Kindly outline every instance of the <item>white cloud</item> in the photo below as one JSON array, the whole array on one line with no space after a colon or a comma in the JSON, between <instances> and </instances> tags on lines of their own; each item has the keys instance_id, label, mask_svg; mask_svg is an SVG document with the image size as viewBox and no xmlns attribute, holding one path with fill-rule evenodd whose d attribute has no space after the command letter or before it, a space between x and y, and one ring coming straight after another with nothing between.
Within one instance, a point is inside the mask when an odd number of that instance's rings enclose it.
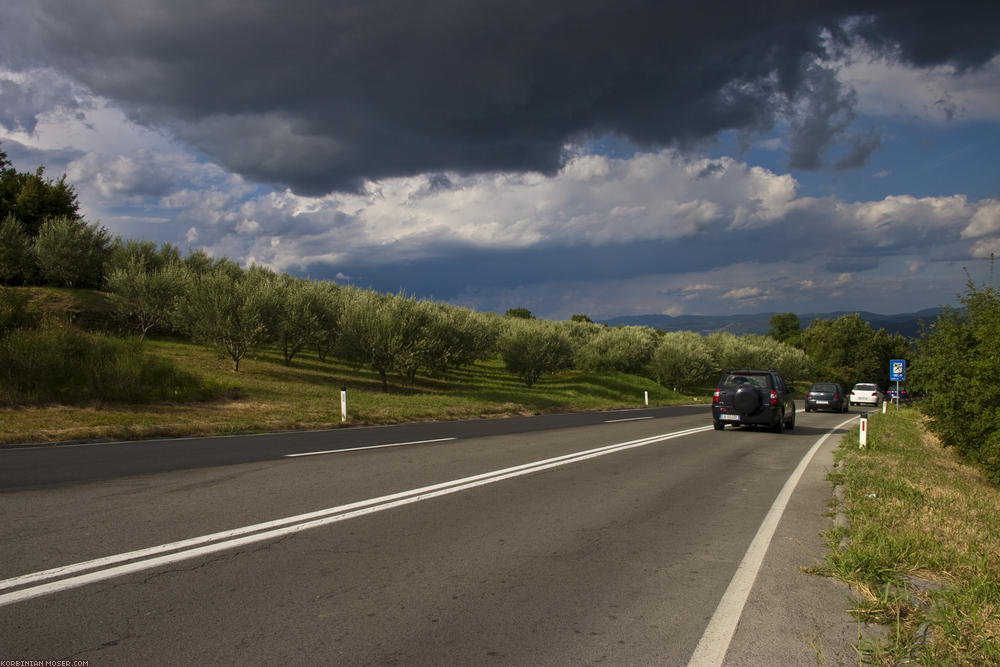
<instances>
[{"instance_id":1,"label":"white cloud","mask_svg":"<svg viewBox=\"0 0 1000 667\"><path fill-rule=\"evenodd\" d=\"M1000 120L1000 57L995 58L980 69L960 73L952 66L940 66L928 69L912 68L881 57L877 58L857 50L848 62L840 66L838 77L840 81L852 87L858 94L858 111L866 115L887 117L900 116L938 123L954 120L969 121L985 120L992 121Z\"/></svg>"}]
</instances>

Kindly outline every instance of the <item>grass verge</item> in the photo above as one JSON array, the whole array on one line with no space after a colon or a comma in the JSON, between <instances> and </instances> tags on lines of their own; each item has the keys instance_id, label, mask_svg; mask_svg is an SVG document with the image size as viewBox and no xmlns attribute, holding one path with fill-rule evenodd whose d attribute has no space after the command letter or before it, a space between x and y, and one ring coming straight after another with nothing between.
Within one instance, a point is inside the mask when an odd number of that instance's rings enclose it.
<instances>
[{"instance_id":1,"label":"grass verge","mask_svg":"<svg viewBox=\"0 0 1000 667\"><path fill-rule=\"evenodd\" d=\"M1000 489L989 483L978 469L963 462L953 450L944 448L922 425L923 418L914 407L871 414L868 425L868 448L860 449L857 429L845 436L836 457L840 465L830 479L845 490L838 509L848 517L849 528L834 528L826 535L830 551L822 572L848 582L860 593L860 603L853 611L860 620L890 627L887 643L864 643L859 647L869 664L1000 665Z\"/></svg>"},{"instance_id":2,"label":"grass verge","mask_svg":"<svg viewBox=\"0 0 1000 667\"><path fill-rule=\"evenodd\" d=\"M426 420L446 420L642 406L646 390L651 405L707 402L708 391L695 395L677 394L644 377L620 373L567 372L556 376L545 376L530 390L506 371L499 359L452 371L440 378L418 377L412 386L395 379L388 393L383 393L376 374L351 367L336 360L321 362L314 353L302 352L287 367L276 350L266 350L242 362L238 374L231 371L231 362L209 350L187 342L147 339L143 344L145 353L156 359L169 360L179 371L195 374L221 398L207 402L175 401L136 405L105 403L0 408L0 444L224 434L300 429L319 429L341 427L340 389L348 389L348 425L381 424Z\"/></svg>"}]
</instances>

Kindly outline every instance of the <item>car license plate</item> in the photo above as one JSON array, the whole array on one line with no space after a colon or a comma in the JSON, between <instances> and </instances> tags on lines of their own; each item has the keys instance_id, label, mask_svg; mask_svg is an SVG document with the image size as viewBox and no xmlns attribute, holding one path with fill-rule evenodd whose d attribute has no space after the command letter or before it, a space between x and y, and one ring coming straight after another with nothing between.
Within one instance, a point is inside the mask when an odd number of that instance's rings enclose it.
<instances>
[{"instance_id":1,"label":"car license plate","mask_svg":"<svg viewBox=\"0 0 1000 667\"><path fill-rule=\"evenodd\" d=\"M719 419L723 421L739 421L741 416L733 414L719 414Z\"/></svg>"},{"instance_id":2,"label":"car license plate","mask_svg":"<svg viewBox=\"0 0 1000 667\"><path fill-rule=\"evenodd\" d=\"M829 404L829 401L825 400L817 400L816 403L818 404L825 405Z\"/></svg>"}]
</instances>

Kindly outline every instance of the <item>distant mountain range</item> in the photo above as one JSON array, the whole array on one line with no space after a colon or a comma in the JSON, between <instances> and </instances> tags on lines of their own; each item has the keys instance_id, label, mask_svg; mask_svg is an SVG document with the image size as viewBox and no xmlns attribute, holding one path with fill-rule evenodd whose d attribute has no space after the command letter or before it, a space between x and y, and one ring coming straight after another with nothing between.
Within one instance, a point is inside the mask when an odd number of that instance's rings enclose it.
<instances>
[{"instance_id":1,"label":"distant mountain range","mask_svg":"<svg viewBox=\"0 0 1000 667\"><path fill-rule=\"evenodd\" d=\"M702 334L729 332L737 335L752 334L766 334L770 329L770 319L776 312L755 314L739 314L723 316L674 316L654 314L616 317L601 322L611 326L629 325L634 326L646 326L663 331L692 331ZM845 314L857 312L874 330L885 329L889 334L898 333L911 338L918 337L922 331L921 322L930 325L942 312L942 308L932 308L913 313L885 315L862 311L841 311L825 313L797 313L803 329L807 328L814 319L835 319Z\"/></svg>"}]
</instances>

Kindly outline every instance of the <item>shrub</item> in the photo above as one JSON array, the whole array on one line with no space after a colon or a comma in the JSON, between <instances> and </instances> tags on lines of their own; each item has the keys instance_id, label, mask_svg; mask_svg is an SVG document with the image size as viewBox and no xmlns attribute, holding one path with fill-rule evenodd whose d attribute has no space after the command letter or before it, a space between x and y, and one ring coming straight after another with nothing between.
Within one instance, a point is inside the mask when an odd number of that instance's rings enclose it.
<instances>
[{"instance_id":1,"label":"shrub","mask_svg":"<svg viewBox=\"0 0 1000 667\"><path fill-rule=\"evenodd\" d=\"M921 410L931 418L930 426L940 437L945 446L952 446L968 459L981 465L990 479L1000 485L1000 407L1000 337L1000 292L992 286L978 288L970 279L967 294L960 299L965 311L947 310L918 343L918 355L909 370L909 389L923 395Z\"/></svg>"},{"instance_id":2,"label":"shrub","mask_svg":"<svg viewBox=\"0 0 1000 667\"><path fill-rule=\"evenodd\" d=\"M10 405L64 403L72 404L96 401L138 403L172 400L177 401L204 400L216 397L220 390L192 374L177 368L168 360L152 357L144 353L138 340L125 340L102 335L92 335L70 327L47 325L36 329L19 328L7 332L0 341L0 404Z\"/></svg>"}]
</instances>

